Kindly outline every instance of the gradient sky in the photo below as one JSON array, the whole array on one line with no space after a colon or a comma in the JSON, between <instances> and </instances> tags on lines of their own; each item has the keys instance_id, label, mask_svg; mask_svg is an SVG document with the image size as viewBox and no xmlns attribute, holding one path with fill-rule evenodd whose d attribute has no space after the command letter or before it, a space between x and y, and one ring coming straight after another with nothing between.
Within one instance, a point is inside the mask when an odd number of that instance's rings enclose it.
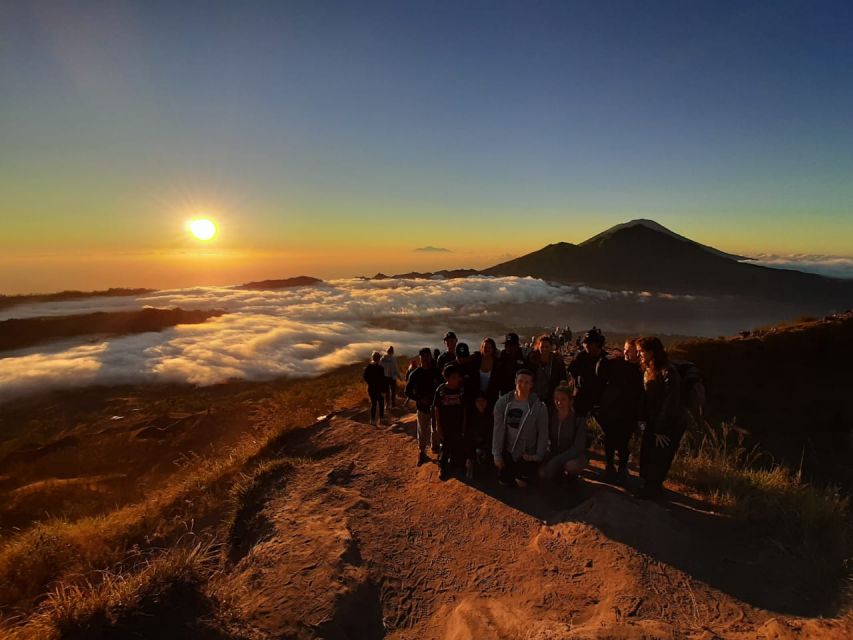
<instances>
[{"instance_id":1,"label":"gradient sky","mask_svg":"<svg viewBox=\"0 0 853 640\"><path fill-rule=\"evenodd\" d=\"M455 266L485 266L558 240L578 242L618 222L645 216L701 242L743 254L794 253L849 255L853 246L853 2L379 2L32 2L13 0L0 6L0 292L235 282L303 273L325 277ZM186 235L185 220L205 211L221 226L217 240L203 247ZM451 253L414 252L424 245L449 248Z\"/></svg>"}]
</instances>

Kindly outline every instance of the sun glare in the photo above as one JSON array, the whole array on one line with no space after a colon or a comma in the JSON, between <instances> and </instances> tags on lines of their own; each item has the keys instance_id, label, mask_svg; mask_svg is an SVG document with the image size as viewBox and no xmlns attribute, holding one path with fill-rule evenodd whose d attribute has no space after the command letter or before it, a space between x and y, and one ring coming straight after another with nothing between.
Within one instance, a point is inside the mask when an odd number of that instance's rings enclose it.
<instances>
[{"instance_id":1,"label":"sun glare","mask_svg":"<svg viewBox=\"0 0 853 640\"><path fill-rule=\"evenodd\" d=\"M217 230L216 226L210 219L195 219L189 222L189 228L191 232L197 239L205 241L212 239L215 235Z\"/></svg>"}]
</instances>

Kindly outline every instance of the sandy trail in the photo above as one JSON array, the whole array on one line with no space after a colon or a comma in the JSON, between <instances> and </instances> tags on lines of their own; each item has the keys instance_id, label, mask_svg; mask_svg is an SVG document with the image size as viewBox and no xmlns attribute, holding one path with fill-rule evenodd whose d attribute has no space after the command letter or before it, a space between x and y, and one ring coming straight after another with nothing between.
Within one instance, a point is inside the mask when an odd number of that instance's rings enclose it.
<instances>
[{"instance_id":1,"label":"sandy trail","mask_svg":"<svg viewBox=\"0 0 853 640\"><path fill-rule=\"evenodd\" d=\"M813 619L815 606L791 579L791 569L781 552L737 542L730 523L701 504L679 496L666 506L634 500L620 489L596 482L594 469L572 490L542 492L499 487L490 470L469 484L457 478L441 483L435 463L416 467L413 415L399 413L391 428L365 425L363 413L348 412L287 435L281 451L306 460L288 472L261 505L226 581L238 604L237 617L255 633L273 638L430 639L462 640L588 638L850 638L842 622Z\"/></svg>"}]
</instances>

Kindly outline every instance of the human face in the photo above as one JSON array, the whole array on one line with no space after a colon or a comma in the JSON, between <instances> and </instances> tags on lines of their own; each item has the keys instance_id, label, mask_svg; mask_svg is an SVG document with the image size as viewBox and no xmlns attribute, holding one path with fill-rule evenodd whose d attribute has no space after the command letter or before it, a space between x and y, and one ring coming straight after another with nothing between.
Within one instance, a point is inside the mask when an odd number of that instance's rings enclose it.
<instances>
[{"instance_id":1,"label":"human face","mask_svg":"<svg viewBox=\"0 0 853 640\"><path fill-rule=\"evenodd\" d=\"M650 352L643 350L639 349L637 350L639 361L640 366L643 370L647 370L648 364L651 360L651 356Z\"/></svg>"},{"instance_id":2,"label":"human face","mask_svg":"<svg viewBox=\"0 0 853 640\"><path fill-rule=\"evenodd\" d=\"M455 353L455 348L457 344L458 340L455 338L449 338L444 340L444 344L446 345L447 351L451 353Z\"/></svg>"},{"instance_id":3,"label":"human face","mask_svg":"<svg viewBox=\"0 0 853 640\"><path fill-rule=\"evenodd\" d=\"M486 341L482 343L481 350L483 355L494 355L494 349L491 342Z\"/></svg>"},{"instance_id":4,"label":"human face","mask_svg":"<svg viewBox=\"0 0 853 640\"><path fill-rule=\"evenodd\" d=\"M624 359L629 362L636 364L640 363L639 362L639 356L638 351L636 347L636 343L626 342L624 346L623 351Z\"/></svg>"},{"instance_id":5,"label":"human face","mask_svg":"<svg viewBox=\"0 0 853 640\"><path fill-rule=\"evenodd\" d=\"M533 385L533 380L531 376L527 375L519 375L516 380L516 392L518 397L526 398L532 389Z\"/></svg>"},{"instance_id":6,"label":"human face","mask_svg":"<svg viewBox=\"0 0 853 640\"><path fill-rule=\"evenodd\" d=\"M601 353L601 347L598 343L592 342L584 342L583 345L585 351L591 355L595 357L599 356Z\"/></svg>"},{"instance_id":7,"label":"human face","mask_svg":"<svg viewBox=\"0 0 853 640\"><path fill-rule=\"evenodd\" d=\"M542 356L547 360L552 353L553 348L551 342L547 340L542 340L539 345L539 351Z\"/></svg>"},{"instance_id":8,"label":"human face","mask_svg":"<svg viewBox=\"0 0 853 640\"><path fill-rule=\"evenodd\" d=\"M573 403L573 398L566 393L562 392L558 392L554 394L554 400L556 408L562 413L567 413L571 410Z\"/></svg>"},{"instance_id":9,"label":"human face","mask_svg":"<svg viewBox=\"0 0 853 640\"><path fill-rule=\"evenodd\" d=\"M462 382L462 376L458 373L454 373L447 378L447 383L450 388L457 389L461 386Z\"/></svg>"},{"instance_id":10,"label":"human face","mask_svg":"<svg viewBox=\"0 0 853 640\"><path fill-rule=\"evenodd\" d=\"M431 354L420 354L419 357L420 366L424 368L430 368L432 365L432 358Z\"/></svg>"}]
</instances>

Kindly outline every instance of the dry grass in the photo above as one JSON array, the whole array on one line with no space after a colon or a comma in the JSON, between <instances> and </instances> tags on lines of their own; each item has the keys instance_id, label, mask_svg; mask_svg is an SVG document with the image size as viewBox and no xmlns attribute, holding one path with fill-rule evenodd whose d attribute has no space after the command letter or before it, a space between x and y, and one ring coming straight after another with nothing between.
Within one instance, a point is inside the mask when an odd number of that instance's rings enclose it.
<instances>
[{"instance_id":1,"label":"dry grass","mask_svg":"<svg viewBox=\"0 0 853 640\"><path fill-rule=\"evenodd\" d=\"M180 567L180 552L148 563L140 569L138 559L163 549L178 549L190 543L208 545L223 541L233 520L234 501L248 498L258 479L286 471L279 463L271 463L268 458L276 455L271 444L291 427L313 423L317 415L365 402L359 372L361 365L352 365L310 380L281 381L262 385L239 385L230 402L239 403L242 395L253 400L260 396L267 397L269 414L263 428L246 432L228 452L213 457L186 454L172 481L152 492L143 500L106 513L70 520L55 519L41 522L4 541L0 549L0 610L8 633L23 633L17 623L26 622L26 629L59 629L59 622L128 601L130 592L152 584L157 575L172 575L165 569ZM75 609L68 603L85 592L94 594ZM199 551L183 558L196 561Z\"/></svg>"},{"instance_id":2,"label":"dry grass","mask_svg":"<svg viewBox=\"0 0 853 640\"><path fill-rule=\"evenodd\" d=\"M849 498L832 486L820 487L803 482L800 474L777 463L756 448L747 449L742 446L742 435L724 424L716 430L706 425L702 435L687 435L670 473L673 480L687 486L740 521L749 524L752 529L786 552L805 559L811 568L809 581L814 589L849 595L853 549L852 524Z\"/></svg>"}]
</instances>

